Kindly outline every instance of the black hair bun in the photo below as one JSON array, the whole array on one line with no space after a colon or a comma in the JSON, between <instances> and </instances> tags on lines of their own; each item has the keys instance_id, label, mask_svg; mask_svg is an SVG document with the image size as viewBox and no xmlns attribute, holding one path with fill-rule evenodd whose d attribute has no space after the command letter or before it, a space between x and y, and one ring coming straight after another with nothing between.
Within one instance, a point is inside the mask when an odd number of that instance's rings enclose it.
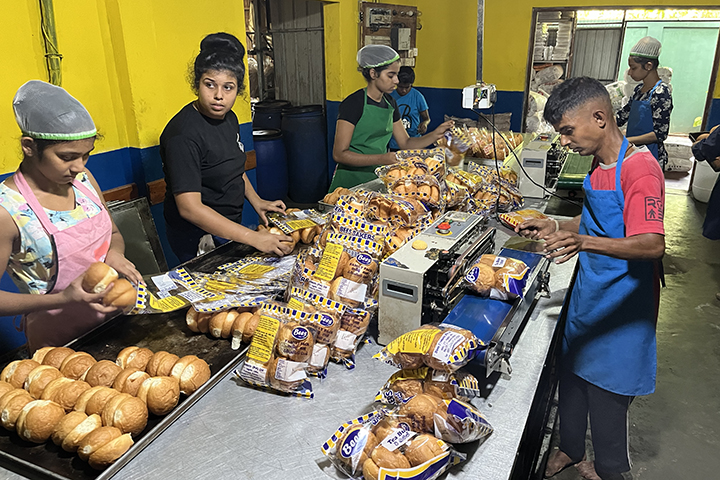
<instances>
[{"instance_id":1,"label":"black hair bun","mask_svg":"<svg viewBox=\"0 0 720 480\"><path fill-rule=\"evenodd\" d=\"M245 53L245 49L241 42L236 37L231 34L223 32L218 32L220 33L209 34L201 41L200 45L201 53L226 52L238 55L243 57Z\"/></svg>"}]
</instances>

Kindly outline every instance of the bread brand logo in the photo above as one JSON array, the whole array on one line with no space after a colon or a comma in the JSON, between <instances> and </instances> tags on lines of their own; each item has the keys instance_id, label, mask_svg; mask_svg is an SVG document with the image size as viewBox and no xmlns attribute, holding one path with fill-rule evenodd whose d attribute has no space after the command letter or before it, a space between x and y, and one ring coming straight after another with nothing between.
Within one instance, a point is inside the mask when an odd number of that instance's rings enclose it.
<instances>
[{"instance_id":1,"label":"bread brand logo","mask_svg":"<svg viewBox=\"0 0 720 480\"><path fill-rule=\"evenodd\" d=\"M343 444L341 450L341 455L345 458L352 458L364 448L367 440L367 431L362 429L351 431L344 443Z\"/></svg>"},{"instance_id":2,"label":"bread brand logo","mask_svg":"<svg viewBox=\"0 0 720 480\"><path fill-rule=\"evenodd\" d=\"M372 259L369 255L365 254L359 254L357 257L358 262L362 264L367 266L368 264L369 266L372 261Z\"/></svg>"},{"instance_id":3,"label":"bread brand logo","mask_svg":"<svg viewBox=\"0 0 720 480\"><path fill-rule=\"evenodd\" d=\"M306 328L302 327L297 327L292 331L292 335L295 339L299 340L303 340L307 338L309 334L308 330Z\"/></svg>"},{"instance_id":4,"label":"bread brand logo","mask_svg":"<svg viewBox=\"0 0 720 480\"><path fill-rule=\"evenodd\" d=\"M477 267L473 267L466 275L466 280L470 283L475 283L477 280L479 272L479 268Z\"/></svg>"},{"instance_id":5,"label":"bread brand logo","mask_svg":"<svg viewBox=\"0 0 720 480\"><path fill-rule=\"evenodd\" d=\"M321 318L319 323L323 326L328 327L333 325L334 321L332 317L328 315L322 313Z\"/></svg>"}]
</instances>

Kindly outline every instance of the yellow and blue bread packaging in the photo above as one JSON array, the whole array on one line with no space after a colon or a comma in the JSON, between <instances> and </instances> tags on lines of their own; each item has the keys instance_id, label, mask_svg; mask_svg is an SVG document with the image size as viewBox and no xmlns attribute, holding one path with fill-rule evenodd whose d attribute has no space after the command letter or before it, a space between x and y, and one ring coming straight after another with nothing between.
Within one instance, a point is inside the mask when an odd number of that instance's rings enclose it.
<instances>
[{"instance_id":1,"label":"yellow and blue bread packaging","mask_svg":"<svg viewBox=\"0 0 720 480\"><path fill-rule=\"evenodd\" d=\"M443 399L456 399L466 400L480 395L477 379L472 375L459 371L451 373L442 371L436 371L427 367L422 367L415 369L398 371L391 376L375 397L375 401L390 405L403 405L416 395L422 393L430 394Z\"/></svg>"},{"instance_id":2,"label":"yellow and blue bread packaging","mask_svg":"<svg viewBox=\"0 0 720 480\"><path fill-rule=\"evenodd\" d=\"M525 221L536 219L547 219L551 218L541 212L533 209L525 209L512 212L503 213L498 216L501 222L508 227L513 229Z\"/></svg>"},{"instance_id":3,"label":"yellow and blue bread packaging","mask_svg":"<svg viewBox=\"0 0 720 480\"><path fill-rule=\"evenodd\" d=\"M433 175L440 181L444 180L446 172L445 150L442 148L435 148L431 149L401 150L395 153L399 163L410 162L416 164L420 162L424 163L427 168L427 173Z\"/></svg>"},{"instance_id":4,"label":"yellow and blue bread packaging","mask_svg":"<svg viewBox=\"0 0 720 480\"><path fill-rule=\"evenodd\" d=\"M277 304L263 304L259 311L259 320L242 367L234 373L241 379L252 386L283 392L291 395L308 398L313 398L312 387L307 377L308 362L312 355L315 342L312 331L302 324L308 315L316 315L297 311Z\"/></svg>"},{"instance_id":5,"label":"yellow and blue bread packaging","mask_svg":"<svg viewBox=\"0 0 720 480\"><path fill-rule=\"evenodd\" d=\"M513 258L488 254L484 254L469 267L464 277L464 282L468 289L477 294L499 300L505 300L522 297L528 275L529 269L525 263Z\"/></svg>"},{"instance_id":6,"label":"yellow and blue bread packaging","mask_svg":"<svg viewBox=\"0 0 720 480\"><path fill-rule=\"evenodd\" d=\"M466 365L473 357L476 351L483 343L470 331L453 325L445 324L427 324L415 330L406 333L393 340L373 357L401 369L415 369L427 366L437 371L453 372Z\"/></svg>"},{"instance_id":7,"label":"yellow and blue bread packaging","mask_svg":"<svg viewBox=\"0 0 720 480\"><path fill-rule=\"evenodd\" d=\"M323 445L321 450L339 470L354 480L389 480L394 479L435 480L449 468L466 460L466 455L458 452L445 442L429 434L424 434L401 428L395 420L382 410L378 410L343 424Z\"/></svg>"}]
</instances>

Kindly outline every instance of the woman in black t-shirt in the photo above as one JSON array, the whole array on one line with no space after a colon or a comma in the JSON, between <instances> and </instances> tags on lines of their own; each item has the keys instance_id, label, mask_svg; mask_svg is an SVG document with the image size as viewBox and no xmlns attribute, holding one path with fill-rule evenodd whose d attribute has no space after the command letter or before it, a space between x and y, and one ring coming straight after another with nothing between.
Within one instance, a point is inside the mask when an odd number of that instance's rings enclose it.
<instances>
[{"instance_id":1,"label":"woman in black t-shirt","mask_svg":"<svg viewBox=\"0 0 720 480\"><path fill-rule=\"evenodd\" d=\"M281 255L290 253L290 237L251 230L240 224L244 199L249 201L258 214L261 221L267 225L266 212L284 212L285 206L281 200L267 201L258 196L244 172L246 159L243 146L240 140L238 119L231 109L243 87L244 67L243 60L245 49L235 36L225 33L210 34L202 40L200 53L195 59L192 77L197 100L187 105L169 121L160 138L160 150L167 187L166 191L164 213L170 246L182 263L196 256L200 239L208 233L221 243L231 240L247 244L263 252Z\"/></svg>"}]
</instances>

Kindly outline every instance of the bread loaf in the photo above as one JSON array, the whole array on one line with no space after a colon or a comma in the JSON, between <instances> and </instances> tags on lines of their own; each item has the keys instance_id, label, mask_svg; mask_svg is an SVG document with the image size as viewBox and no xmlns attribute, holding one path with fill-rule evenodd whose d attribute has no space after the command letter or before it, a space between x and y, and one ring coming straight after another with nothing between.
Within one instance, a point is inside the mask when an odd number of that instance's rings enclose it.
<instances>
[{"instance_id":1,"label":"bread loaf","mask_svg":"<svg viewBox=\"0 0 720 480\"><path fill-rule=\"evenodd\" d=\"M422 434L413 438L405 448L405 456L413 467L420 465L444 453L447 447L442 441L431 435Z\"/></svg>"},{"instance_id":2,"label":"bread loaf","mask_svg":"<svg viewBox=\"0 0 720 480\"><path fill-rule=\"evenodd\" d=\"M118 428L124 433L129 433L135 436L142 432L147 424L148 416L147 404L138 398L125 393L121 393L113 398L104 406L101 416L104 426L113 426Z\"/></svg>"},{"instance_id":3,"label":"bread loaf","mask_svg":"<svg viewBox=\"0 0 720 480\"><path fill-rule=\"evenodd\" d=\"M54 380L63 376L61 372L57 368L47 365L40 365L34 369L29 373L25 382L24 387L35 399L40 399L47 384Z\"/></svg>"},{"instance_id":4,"label":"bread loaf","mask_svg":"<svg viewBox=\"0 0 720 480\"><path fill-rule=\"evenodd\" d=\"M55 347L46 353L43 359L42 364L47 365L51 365L59 370L65 358L74 352L74 350L66 347Z\"/></svg>"},{"instance_id":5,"label":"bread loaf","mask_svg":"<svg viewBox=\"0 0 720 480\"><path fill-rule=\"evenodd\" d=\"M18 435L24 440L35 443L44 443L50 438L56 426L65 415L64 409L59 405L51 401L43 400L35 400L25 405L17 419L16 427Z\"/></svg>"},{"instance_id":6,"label":"bread loaf","mask_svg":"<svg viewBox=\"0 0 720 480\"><path fill-rule=\"evenodd\" d=\"M90 385L83 381L77 380L72 380L68 383L65 383L59 386L49 400L51 400L63 407L67 413L72 410L82 393L91 388Z\"/></svg>"},{"instance_id":7,"label":"bread loaf","mask_svg":"<svg viewBox=\"0 0 720 480\"><path fill-rule=\"evenodd\" d=\"M85 273L82 282L82 287L86 292L93 293L99 293L105 291L109 285L117 280L119 276L117 271L108 265L102 262L92 263Z\"/></svg>"},{"instance_id":8,"label":"bread loaf","mask_svg":"<svg viewBox=\"0 0 720 480\"><path fill-rule=\"evenodd\" d=\"M434 396L422 393L417 395L411 399L405 404L400 407L399 414L400 418L407 423L412 431L419 432L434 432L434 416L442 400Z\"/></svg>"},{"instance_id":9,"label":"bread loaf","mask_svg":"<svg viewBox=\"0 0 720 480\"><path fill-rule=\"evenodd\" d=\"M102 387L89 398L85 407L85 413L89 415L96 414L101 414L107 403L113 398L121 394L119 391L108 387Z\"/></svg>"},{"instance_id":10,"label":"bread loaf","mask_svg":"<svg viewBox=\"0 0 720 480\"><path fill-rule=\"evenodd\" d=\"M127 280L122 278L115 281L110 291L106 293L103 299L103 304L106 306L112 306L114 307L123 308L135 305L137 297L137 292L132 284Z\"/></svg>"},{"instance_id":11,"label":"bread loaf","mask_svg":"<svg viewBox=\"0 0 720 480\"><path fill-rule=\"evenodd\" d=\"M314 343L313 335L306 327L302 326L297 322L291 321L281 326L278 332L276 342L276 350L279 355L295 362L307 362L312 354Z\"/></svg>"},{"instance_id":12,"label":"bread loaf","mask_svg":"<svg viewBox=\"0 0 720 480\"><path fill-rule=\"evenodd\" d=\"M88 461L90 455L100 448L116 438L121 437L122 433L118 428L110 426L103 426L87 434L78 444L77 453L81 460Z\"/></svg>"},{"instance_id":13,"label":"bread loaf","mask_svg":"<svg viewBox=\"0 0 720 480\"><path fill-rule=\"evenodd\" d=\"M16 422L22 410L26 405L34 400L29 393L22 389L14 389L0 397L0 422L4 428L11 431L15 430Z\"/></svg>"},{"instance_id":14,"label":"bread loaf","mask_svg":"<svg viewBox=\"0 0 720 480\"><path fill-rule=\"evenodd\" d=\"M40 364L32 360L16 360L7 365L0 374L0 381L4 381L10 383L15 388L22 388L30 372L40 365Z\"/></svg>"},{"instance_id":15,"label":"bread loaf","mask_svg":"<svg viewBox=\"0 0 720 480\"><path fill-rule=\"evenodd\" d=\"M64 376L73 380L79 380L83 379L87 371L97 362L93 356L85 352L74 352L64 359L59 370Z\"/></svg>"},{"instance_id":16,"label":"bread loaf","mask_svg":"<svg viewBox=\"0 0 720 480\"><path fill-rule=\"evenodd\" d=\"M88 417L84 412L74 411L65 415L56 425L51 436L52 441L56 445L61 446L64 440L71 431L80 424Z\"/></svg>"},{"instance_id":17,"label":"bread loaf","mask_svg":"<svg viewBox=\"0 0 720 480\"><path fill-rule=\"evenodd\" d=\"M210 378L211 374L210 368L206 362L193 355L189 355L180 359L173 368L170 375L179 381L180 392L188 396L193 393Z\"/></svg>"},{"instance_id":18,"label":"bread loaf","mask_svg":"<svg viewBox=\"0 0 720 480\"><path fill-rule=\"evenodd\" d=\"M124 369L129 368L135 368L144 371L151 358L153 357L153 353L150 349L134 346L130 346L122 350L118 355L116 362L117 365Z\"/></svg>"},{"instance_id":19,"label":"bread loaf","mask_svg":"<svg viewBox=\"0 0 720 480\"><path fill-rule=\"evenodd\" d=\"M10 391L15 389L11 384L5 381L0 381L0 397L1 397L6 393Z\"/></svg>"},{"instance_id":20,"label":"bread loaf","mask_svg":"<svg viewBox=\"0 0 720 480\"><path fill-rule=\"evenodd\" d=\"M99 470L106 468L126 452L134 443L130 434L125 434L112 440L101 447L91 454L88 459L88 463L93 468Z\"/></svg>"},{"instance_id":21,"label":"bread loaf","mask_svg":"<svg viewBox=\"0 0 720 480\"><path fill-rule=\"evenodd\" d=\"M42 364L45 356L48 352L57 347L53 347L49 346L47 347L43 347L35 351L33 355L32 359L40 364Z\"/></svg>"},{"instance_id":22,"label":"bread loaf","mask_svg":"<svg viewBox=\"0 0 720 480\"><path fill-rule=\"evenodd\" d=\"M160 377L152 377L145 380L137 393L137 397L146 402L149 412L155 415L166 415L178 404L180 392L180 385L177 379L167 376Z\"/></svg>"},{"instance_id":23,"label":"bread loaf","mask_svg":"<svg viewBox=\"0 0 720 480\"><path fill-rule=\"evenodd\" d=\"M179 359L177 355L164 351L159 351L152 356L146 367L146 371L151 377L158 376L169 376L172 368Z\"/></svg>"},{"instance_id":24,"label":"bread loaf","mask_svg":"<svg viewBox=\"0 0 720 480\"><path fill-rule=\"evenodd\" d=\"M62 443L61 448L66 451L71 453L76 451L80 443L84 437L93 431L101 427L102 427L102 421L100 415L94 414L89 416L68 433Z\"/></svg>"},{"instance_id":25,"label":"bread loaf","mask_svg":"<svg viewBox=\"0 0 720 480\"><path fill-rule=\"evenodd\" d=\"M111 387L118 374L122 371L122 368L115 363L109 360L101 360L92 365L85 375L85 381L93 387L100 386L106 386Z\"/></svg>"},{"instance_id":26,"label":"bread loaf","mask_svg":"<svg viewBox=\"0 0 720 480\"><path fill-rule=\"evenodd\" d=\"M137 393L143 382L151 377L145 372L139 370L129 375L126 380L121 391L124 393L127 393L131 395L136 396Z\"/></svg>"}]
</instances>

